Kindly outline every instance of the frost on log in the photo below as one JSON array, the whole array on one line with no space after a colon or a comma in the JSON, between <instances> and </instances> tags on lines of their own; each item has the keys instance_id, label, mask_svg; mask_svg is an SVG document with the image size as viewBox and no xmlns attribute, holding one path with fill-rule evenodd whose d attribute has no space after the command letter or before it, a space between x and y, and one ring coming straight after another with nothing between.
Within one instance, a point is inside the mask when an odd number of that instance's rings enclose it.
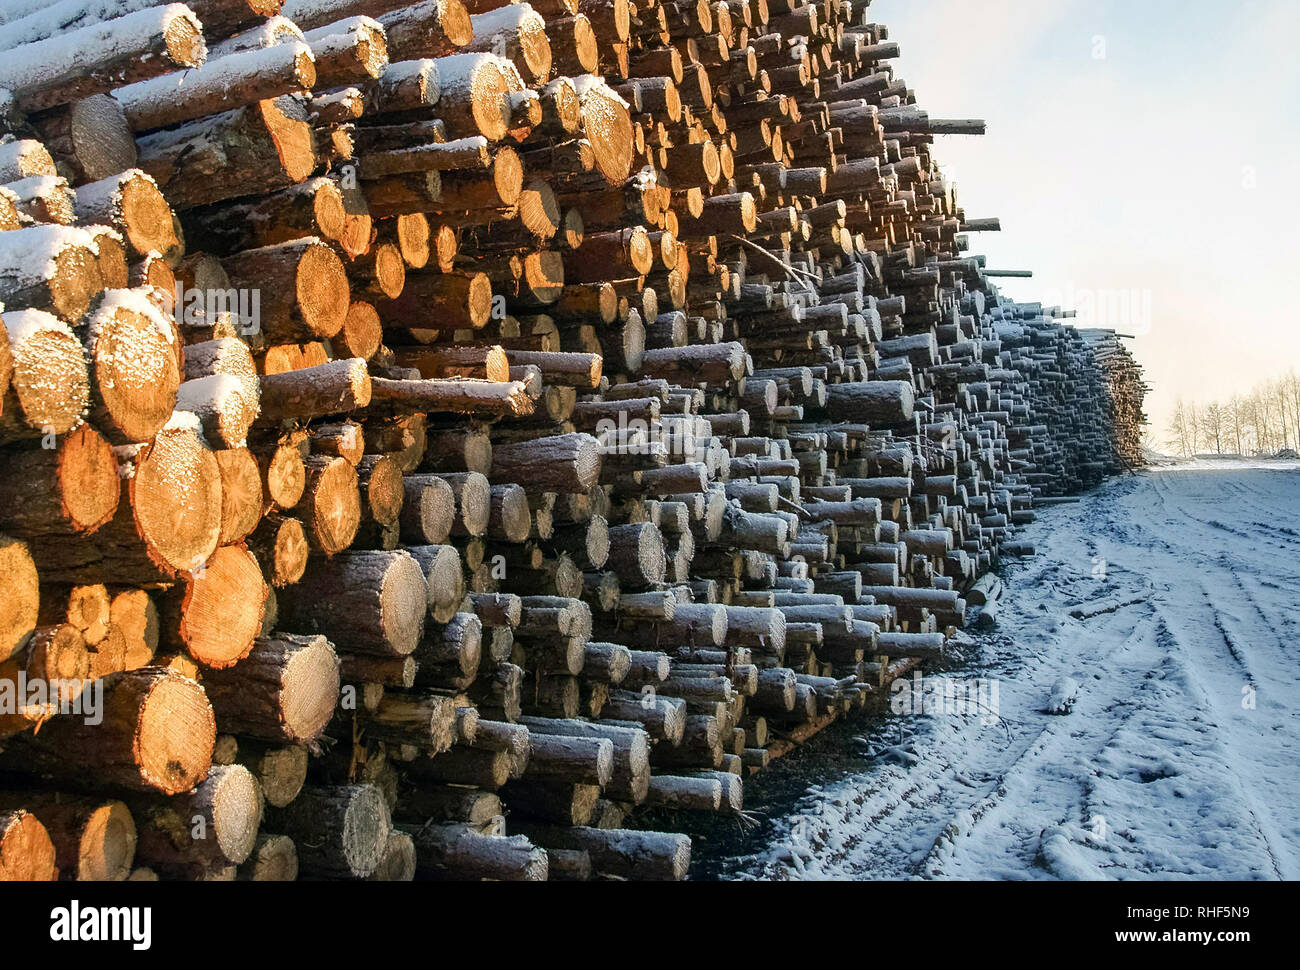
<instances>
[{"instance_id":1,"label":"frost on log","mask_svg":"<svg viewBox=\"0 0 1300 970\"><path fill-rule=\"evenodd\" d=\"M493 0L63 0L0 11L0 770L0 879L684 879L690 870L690 833L652 831L645 819L743 811L743 780L944 647L1035 506L1141 463L1142 376L1117 334L1071 328L1060 310L1003 297L969 239L998 221L967 217L931 153L936 134L983 134L983 122L930 118L892 66L900 51L861 0L548 0L531 5ZM198 815L216 836L196 843L178 821ZM83 708L97 697L103 722L91 727ZM17 686L50 684L35 701Z\"/></svg>"}]
</instances>

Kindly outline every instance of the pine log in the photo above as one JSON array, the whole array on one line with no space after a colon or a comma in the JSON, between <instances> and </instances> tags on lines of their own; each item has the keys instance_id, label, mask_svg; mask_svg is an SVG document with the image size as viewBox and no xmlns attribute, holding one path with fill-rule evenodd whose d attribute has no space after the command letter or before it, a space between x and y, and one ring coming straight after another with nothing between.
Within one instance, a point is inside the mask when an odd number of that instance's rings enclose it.
<instances>
[{"instance_id":1,"label":"pine log","mask_svg":"<svg viewBox=\"0 0 1300 970\"><path fill-rule=\"evenodd\" d=\"M59 872L56 866L56 850L45 828L36 816L22 809L0 812L0 882L52 881L58 878Z\"/></svg>"},{"instance_id":2,"label":"pine log","mask_svg":"<svg viewBox=\"0 0 1300 970\"><path fill-rule=\"evenodd\" d=\"M298 847L300 868L304 874L337 878L365 878L375 871L382 861L391 829L389 812L379 788L370 784L332 787L307 786L296 799L283 809L267 809L267 827L290 836Z\"/></svg>"},{"instance_id":3,"label":"pine log","mask_svg":"<svg viewBox=\"0 0 1300 970\"><path fill-rule=\"evenodd\" d=\"M344 645L346 652L382 657L403 658L414 651L422 635L428 597L421 565L406 552L375 552L355 551L341 553L330 559L313 559L301 582L279 593L282 624L291 629L322 634L335 643Z\"/></svg>"},{"instance_id":4,"label":"pine log","mask_svg":"<svg viewBox=\"0 0 1300 970\"><path fill-rule=\"evenodd\" d=\"M36 817L45 828L55 850L55 862L63 878L84 881L123 881L129 876L135 855L137 836L136 826L129 808L121 801L58 793L36 792L0 792L0 814L24 809Z\"/></svg>"},{"instance_id":5,"label":"pine log","mask_svg":"<svg viewBox=\"0 0 1300 970\"><path fill-rule=\"evenodd\" d=\"M200 568L216 549L221 527L220 470L215 458L202 439L197 420L178 411L149 444L136 447L130 461L126 497L115 517L88 540L49 535L39 541L47 576L69 582L96 581L128 582L143 585L175 579ZM184 509L186 514L177 519L176 509Z\"/></svg>"},{"instance_id":6,"label":"pine log","mask_svg":"<svg viewBox=\"0 0 1300 970\"><path fill-rule=\"evenodd\" d=\"M547 877L547 853L521 836L508 837L483 834L473 827L462 824L447 824L405 828L415 842L417 858L417 872L422 878L468 880L518 881L545 881Z\"/></svg>"},{"instance_id":7,"label":"pine log","mask_svg":"<svg viewBox=\"0 0 1300 970\"><path fill-rule=\"evenodd\" d=\"M38 448L12 449L7 453L8 474L0 478L0 528L12 535L23 537L54 533L81 534L92 532L112 519L117 507L122 488L112 447L91 426L84 425L58 439L56 449Z\"/></svg>"},{"instance_id":8,"label":"pine log","mask_svg":"<svg viewBox=\"0 0 1300 970\"><path fill-rule=\"evenodd\" d=\"M590 854L593 872L622 879L681 881L689 870L691 847L690 837L682 834L582 827L566 828L527 825L520 828L542 845L565 849L583 849Z\"/></svg>"},{"instance_id":9,"label":"pine log","mask_svg":"<svg viewBox=\"0 0 1300 970\"><path fill-rule=\"evenodd\" d=\"M252 651L236 668L205 673L204 684L220 730L273 742L306 743L314 741L325 728L338 700L339 666L332 645L323 637L302 637L280 634L273 638L257 640Z\"/></svg>"},{"instance_id":10,"label":"pine log","mask_svg":"<svg viewBox=\"0 0 1300 970\"><path fill-rule=\"evenodd\" d=\"M207 55L198 18L184 4L169 4L138 11L104 24L95 24L8 50L0 76L0 87L12 91L19 108L33 112L67 103L166 72L176 67L196 67Z\"/></svg>"},{"instance_id":11,"label":"pine log","mask_svg":"<svg viewBox=\"0 0 1300 970\"><path fill-rule=\"evenodd\" d=\"M6 768L40 772L81 787L93 778L94 786L137 791L159 791L169 796L190 790L207 775L216 732L212 710L199 684L167 668L150 667L111 675L103 680L102 722L92 725L81 715L63 713L45 722L40 732L7 749L0 758Z\"/></svg>"},{"instance_id":12,"label":"pine log","mask_svg":"<svg viewBox=\"0 0 1300 970\"><path fill-rule=\"evenodd\" d=\"M306 341L336 335L343 327L350 299L346 273L342 262L332 249L320 239L307 237L238 253L222 261L232 286L260 296L250 332L259 333L272 342ZM266 285L272 280L284 282L272 288Z\"/></svg>"},{"instance_id":13,"label":"pine log","mask_svg":"<svg viewBox=\"0 0 1300 970\"><path fill-rule=\"evenodd\" d=\"M533 405L524 384L514 381L503 383L465 379L397 380L375 377L371 382L372 396L372 410L382 412L410 413L417 412L473 414L484 417L521 417L532 413Z\"/></svg>"},{"instance_id":14,"label":"pine log","mask_svg":"<svg viewBox=\"0 0 1300 970\"><path fill-rule=\"evenodd\" d=\"M138 834L136 857L164 876L189 876L243 862L253 851L262 812L262 798L258 784L250 772L241 765L214 766L206 779L193 790L167 799L134 797L132 801Z\"/></svg>"},{"instance_id":15,"label":"pine log","mask_svg":"<svg viewBox=\"0 0 1300 970\"><path fill-rule=\"evenodd\" d=\"M888 426L911 420L914 411L913 390L911 385L905 382L889 381L870 381L872 382L840 384L828 388L827 412L831 419L837 421L863 422L874 425L878 424Z\"/></svg>"},{"instance_id":16,"label":"pine log","mask_svg":"<svg viewBox=\"0 0 1300 970\"><path fill-rule=\"evenodd\" d=\"M153 177L173 207L184 210L254 193L281 189L307 180L316 166L316 153L306 109L288 97L276 97L139 138L140 168Z\"/></svg>"},{"instance_id":17,"label":"pine log","mask_svg":"<svg viewBox=\"0 0 1300 970\"><path fill-rule=\"evenodd\" d=\"M491 479L497 482L521 484L531 492L544 491L585 493L590 490L599 478L601 463L600 447L595 438L584 434L569 434L501 445L494 448Z\"/></svg>"}]
</instances>

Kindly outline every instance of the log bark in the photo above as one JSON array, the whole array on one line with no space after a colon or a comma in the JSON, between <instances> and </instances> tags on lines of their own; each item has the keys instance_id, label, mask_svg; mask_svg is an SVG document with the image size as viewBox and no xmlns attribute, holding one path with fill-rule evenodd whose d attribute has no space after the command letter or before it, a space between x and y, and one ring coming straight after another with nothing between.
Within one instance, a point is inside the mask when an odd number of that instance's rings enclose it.
<instances>
[{"instance_id":1,"label":"log bark","mask_svg":"<svg viewBox=\"0 0 1300 970\"><path fill-rule=\"evenodd\" d=\"M199 21L190 9L178 3L133 12L104 26L91 25L75 31L11 49L6 54L4 67L0 69L0 86L11 90L19 108L30 113L64 104L175 69L195 66L203 62L206 52Z\"/></svg>"},{"instance_id":2,"label":"log bark","mask_svg":"<svg viewBox=\"0 0 1300 970\"><path fill-rule=\"evenodd\" d=\"M508 837L482 834L472 827L460 824L406 828L415 842L418 874L424 878L466 880L523 881L545 881L547 877L547 853L521 836Z\"/></svg>"},{"instance_id":3,"label":"log bark","mask_svg":"<svg viewBox=\"0 0 1300 970\"><path fill-rule=\"evenodd\" d=\"M414 652L423 631L428 595L420 564L406 552L373 552L351 551L327 559L312 560L301 582L284 590L279 596L282 621L289 628L322 634L337 644L345 644L347 652L382 657L402 658Z\"/></svg>"},{"instance_id":4,"label":"log bark","mask_svg":"<svg viewBox=\"0 0 1300 970\"><path fill-rule=\"evenodd\" d=\"M498 446L494 449L491 479L498 482L523 484L528 490L584 493L590 490L599 478L601 463L600 447L595 438L584 434L569 434Z\"/></svg>"},{"instance_id":5,"label":"log bark","mask_svg":"<svg viewBox=\"0 0 1300 970\"><path fill-rule=\"evenodd\" d=\"M279 634L274 637L256 640L252 651L235 668L205 673L204 684L220 730L273 742L306 744L314 741L324 729L339 699L339 664L332 645L322 636L307 637Z\"/></svg>"},{"instance_id":6,"label":"log bark","mask_svg":"<svg viewBox=\"0 0 1300 970\"><path fill-rule=\"evenodd\" d=\"M543 826L526 826L522 829L543 845L564 849L580 849L589 852L593 871L598 874L625 879L660 881L679 881L685 878L689 868L691 843L689 837L679 834L619 829L598 829L586 827L562 828Z\"/></svg>"},{"instance_id":7,"label":"log bark","mask_svg":"<svg viewBox=\"0 0 1300 970\"><path fill-rule=\"evenodd\" d=\"M258 192L272 191L303 182L311 175L317 160L312 131L304 108L289 98L280 96L139 138L139 166L156 181L174 208L184 210Z\"/></svg>"},{"instance_id":8,"label":"log bark","mask_svg":"<svg viewBox=\"0 0 1300 970\"><path fill-rule=\"evenodd\" d=\"M123 881L130 875L136 850L137 831L130 809L122 801L57 793L34 792L0 792L0 813L26 809L44 826L54 849L54 861L62 878L83 881Z\"/></svg>"},{"instance_id":9,"label":"log bark","mask_svg":"<svg viewBox=\"0 0 1300 970\"><path fill-rule=\"evenodd\" d=\"M60 714L46 722L39 733L6 750L0 758L6 767L39 772L81 786L93 779L93 786L133 791L158 791L171 796L191 789L207 775L216 732L212 708L199 684L167 668L150 667L112 675L103 680L102 723L91 725L77 714Z\"/></svg>"},{"instance_id":10,"label":"log bark","mask_svg":"<svg viewBox=\"0 0 1300 970\"><path fill-rule=\"evenodd\" d=\"M300 870L307 875L338 878L366 878L376 870L382 861L392 827L388 809L378 788L369 784L327 787L307 786L293 802L283 809L267 809L267 824L271 829L289 835L298 847Z\"/></svg>"}]
</instances>

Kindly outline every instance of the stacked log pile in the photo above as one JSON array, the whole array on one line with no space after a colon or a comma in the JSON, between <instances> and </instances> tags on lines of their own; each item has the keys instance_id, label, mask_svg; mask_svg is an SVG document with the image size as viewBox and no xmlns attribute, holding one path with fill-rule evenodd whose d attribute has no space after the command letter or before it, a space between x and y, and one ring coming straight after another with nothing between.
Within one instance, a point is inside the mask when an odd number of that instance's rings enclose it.
<instances>
[{"instance_id":1,"label":"stacked log pile","mask_svg":"<svg viewBox=\"0 0 1300 970\"><path fill-rule=\"evenodd\" d=\"M643 808L742 813L744 778L942 650L965 616L965 593L1033 517L1033 502L1140 462L1141 377L1113 335L1077 333L1043 310L1001 297L967 240L996 221L966 218L930 152L936 134L982 134L982 122L930 119L891 67L899 49L868 15L869 1L461 0L71 0L22 2L0 14L0 576L0 695L19 700L0 715L0 852L5 878L683 879L689 870L689 835L639 829Z\"/></svg>"},{"instance_id":2,"label":"stacked log pile","mask_svg":"<svg viewBox=\"0 0 1300 970\"><path fill-rule=\"evenodd\" d=\"M1086 329L1078 331L1095 365L1102 373L1105 405L1102 409L1108 432L1104 440L1108 450L1104 458L1103 473L1114 474L1117 465L1124 470L1140 469L1148 464L1143 442L1143 430L1149 422L1143 408L1144 395L1150 389L1143 381L1141 368L1115 332L1101 329Z\"/></svg>"},{"instance_id":3,"label":"stacked log pile","mask_svg":"<svg viewBox=\"0 0 1300 970\"><path fill-rule=\"evenodd\" d=\"M1139 366L1114 332L1103 330L1081 330L1061 324L1054 309L1035 304L1005 304L993 310L989 337L1004 349L1003 365L1019 375L1011 384L1025 409L1025 419L1012 428L1013 467L1041 498L1060 496L1098 485L1105 477L1145 466L1141 440L1146 418L1141 406L1145 391Z\"/></svg>"}]
</instances>

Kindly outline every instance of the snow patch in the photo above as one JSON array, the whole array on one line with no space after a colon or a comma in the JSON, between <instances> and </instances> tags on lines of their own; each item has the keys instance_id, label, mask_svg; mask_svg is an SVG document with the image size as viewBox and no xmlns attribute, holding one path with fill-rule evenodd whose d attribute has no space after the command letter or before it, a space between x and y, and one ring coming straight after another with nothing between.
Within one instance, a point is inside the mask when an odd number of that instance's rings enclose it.
<instances>
[{"instance_id":1,"label":"snow patch","mask_svg":"<svg viewBox=\"0 0 1300 970\"><path fill-rule=\"evenodd\" d=\"M1044 713L1054 715L1068 715L1072 711L1080 689L1080 683L1072 677L1064 677L1056 682L1043 709Z\"/></svg>"}]
</instances>

